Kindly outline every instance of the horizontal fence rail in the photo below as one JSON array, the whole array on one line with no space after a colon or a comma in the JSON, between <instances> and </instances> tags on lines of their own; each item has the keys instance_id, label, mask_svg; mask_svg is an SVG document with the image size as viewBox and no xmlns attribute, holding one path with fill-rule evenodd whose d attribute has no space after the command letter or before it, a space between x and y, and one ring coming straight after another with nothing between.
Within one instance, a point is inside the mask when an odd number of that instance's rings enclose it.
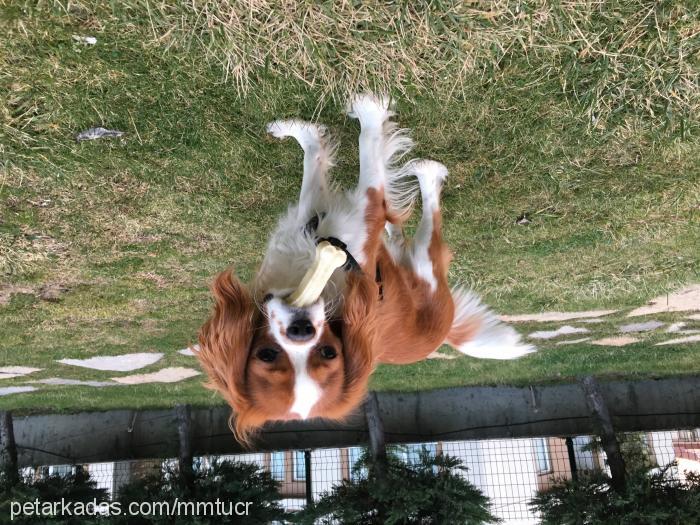
<instances>
[{"instance_id":1,"label":"horizontal fence rail","mask_svg":"<svg viewBox=\"0 0 700 525\"><path fill-rule=\"evenodd\" d=\"M587 435L597 433L580 383L558 385L525 387L469 387L410 393L378 392L376 399L387 443L406 443L445 440L491 439L548 436ZM177 457L180 451L178 416L175 410L116 411L48 415L14 416L14 430L19 466L48 465L82 462L97 462L170 456ZM599 383L600 394L607 405L616 431L658 430L700 427L700 377L682 377L669 379ZM287 422L267 426L255 441L255 449L261 451L355 446L367 444L369 435L365 414L361 411L342 424L324 421ZM233 454L246 452L234 439L228 425L229 407L192 408L189 412L189 434L193 454Z\"/></svg>"}]
</instances>

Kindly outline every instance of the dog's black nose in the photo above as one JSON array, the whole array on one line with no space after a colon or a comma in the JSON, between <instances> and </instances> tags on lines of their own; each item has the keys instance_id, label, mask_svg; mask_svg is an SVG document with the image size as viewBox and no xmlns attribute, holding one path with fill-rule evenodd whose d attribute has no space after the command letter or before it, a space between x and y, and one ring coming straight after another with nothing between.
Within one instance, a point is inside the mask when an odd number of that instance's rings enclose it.
<instances>
[{"instance_id":1,"label":"dog's black nose","mask_svg":"<svg viewBox=\"0 0 700 525\"><path fill-rule=\"evenodd\" d=\"M287 337L292 340L301 342L310 340L314 337L315 333L314 327L310 320L305 318L299 318L292 322L287 329Z\"/></svg>"}]
</instances>

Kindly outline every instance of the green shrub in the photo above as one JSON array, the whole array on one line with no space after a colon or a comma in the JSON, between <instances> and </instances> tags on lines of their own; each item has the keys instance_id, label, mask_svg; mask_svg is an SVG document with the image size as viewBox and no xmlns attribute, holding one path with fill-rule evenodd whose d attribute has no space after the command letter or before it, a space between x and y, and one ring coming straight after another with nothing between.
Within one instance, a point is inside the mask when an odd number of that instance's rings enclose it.
<instances>
[{"instance_id":1,"label":"green shrub","mask_svg":"<svg viewBox=\"0 0 700 525\"><path fill-rule=\"evenodd\" d=\"M0 523L10 523L12 506L17 511L17 505L33 504L38 501L38 508L41 512L41 518L31 512L13 516L12 524L32 524L47 523L59 525L86 525L98 523L92 510L87 507L104 502L108 499L106 490L96 488L96 482L92 480L88 472L78 467L71 474L44 476L36 478L27 476L20 478L19 483L14 484L10 482L6 473L0 473ZM61 511L61 501L70 502L70 512Z\"/></svg>"},{"instance_id":2,"label":"green shrub","mask_svg":"<svg viewBox=\"0 0 700 525\"><path fill-rule=\"evenodd\" d=\"M540 514L543 525L633 525L645 524L682 525L700 522L700 475L687 475L686 483L682 483L669 474L674 466L673 462L663 468L653 470L647 447L640 434L632 434L624 437L620 445L627 473L625 490L620 494L611 488L610 477L603 472L580 473L578 481L563 480L546 490L539 493L531 502L531 507ZM592 448L596 448L600 445L594 440Z\"/></svg>"},{"instance_id":3,"label":"green shrub","mask_svg":"<svg viewBox=\"0 0 700 525\"><path fill-rule=\"evenodd\" d=\"M267 524L282 517L284 513L278 502L281 498L278 488L278 483L271 478L269 473L260 469L257 465L232 461L215 462L210 468L195 469L193 488L189 489L179 483L176 471L168 468L156 474L132 481L121 489L118 501L122 513L109 523L134 525L147 524L215 524L228 523ZM229 513L229 503L250 502L247 516L238 516L233 513L226 515L208 512L206 516L201 515L194 517L191 512L186 516L182 511L179 516L167 515L131 516L126 512L131 503L154 502L180 502L181 508L188 503L211 503L216 504L217 500L226 506L224 510Z\"/></svg>"},{"instance_id":4,"label":"green shrub","mask_svg":"<svg viewBox=\"0 0 700 525\"><path fill-rule=\"evenodd\" d=\"M353 479L344 481L322 496L318 502L308 506L294 517L293 521L304 525L337 523L358 525L423 524L479 524L498 521L489 511L488 498L459 474L458 470L466 470L458 459L444 455L431 456L424 450L416 464L408 465L393 454L389 454L385 477L378 476L376 467L366 456L360 459L353 470Z\"/></svg>"}]
</instances>

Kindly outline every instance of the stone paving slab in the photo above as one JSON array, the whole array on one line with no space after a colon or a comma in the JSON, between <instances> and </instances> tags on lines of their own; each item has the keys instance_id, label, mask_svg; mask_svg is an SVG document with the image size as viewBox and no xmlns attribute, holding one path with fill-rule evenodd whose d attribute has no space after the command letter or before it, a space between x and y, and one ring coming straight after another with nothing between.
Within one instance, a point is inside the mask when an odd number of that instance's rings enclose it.
<instances>
[{"instance_id":1,"label":"stone paving slab","mask_svg":"<svg viewBox=\"0 0 700 525\"><path fill-rule=\"evenodd\" d=\"M575 344L587 341L591 339L590 337L585 337L583 338L560 341L555 344L558 345L568 345Z\"/></svg>"},{"instance_id":2,"label":"stone paving slab","mask_svg":"<svg viewBox=\"0 0 700 525\"><path fill-rule=\"evenodd\" d=\"M37 388L29 386L13 386L9 387L0 387L0 396L36 391Z\"/></svg>"},{"instance_id":3,"label":"stone paving slab","mask_svg":"<svg viewBox=\"0 0 700 525\"><path fill-rule=\"evenodd\" d=\"M568 312L546 312L530 314L502 315L498 317L505 322L540 322L563 321L578 319L583 319L600 317L612 314L619 310L590 310L592 311Z\"/></svg>"},{"instance_id":4,"label":"stone paving slab","mask_svg":"<svg viewBox=\"0 0 700 525\"><path fill-rule=\"evenodd\" d=\"M624 346L634 343L639 342L639 339L629 336L619 336L615 337L608 337L593 341L591 344L602 346L613 346L617 347Z\"/></svg>"},{"instance_id":5,"label":"stone paving slab","mask_svg":"<svg viewBox=\"0 0 700 525\"><path fill-rule=\"evenodd\" d=\"M148 366L158 361L163 357L163 353L135 353L113 356L98 356L86 359L64 359L57 361L64 364L105 371L131 371Z\"/></svg>"},{"instance_id":6,"label":"stone paving slab","mask_svg":"<svg viewBox=\"0 0 700 525\"><path fill-rule=\"evenodd\" d=\"M451 355L439 352L440 351L436 351L428 355L426 359L437 359L450 360L455 359L459 356L453 355Z\"/></svg>"},{"instance_id":7,"label":"stone paving slab","mask_svg":"<svg viewBox=\"0 0 700 525\"><path fill-rule=\"evenodd\" d=\"M654 314L664 312L676 312L700 310L700 284L694 284L667 295L663 295L653 299L646 305L635 309L628 314L629 317Z\"/></svg>"},{"instance_id":8,"label":"stone paving slab","mask_svg":"<svg viewBox=\"0 0 700 525\"><path fill-rule=\"evenodd\" d=\"M180 354L188 356L195 356L197 352L199 352L200 347L198 343L187 348L178 351Z\"/></svg>"},{"instance_id":9,"label":"stone paving slab","mask_svg":"<svg viewBox=\"0 0 700 525\"><path fill-rule=\"evenodd\" d=\"M53 377L45 379L32 381L32 383L38 383L50 385L61 385L84 386L98 387L117 386L117 384L113 382L99 381L94 381L88 380L86 381Z\"/></svg>"},{"instance_id":10,"label":"stone paving slab","mask_svg":"<svg viewBox=\"0 0 700 525\"><path fill-rule=\"evenodd\" d=\"M533 332L527 336L530 338L539 339L550 339L555 338L561 335L573 334L580 333L587 333L590 331L588 329L580 327L576 327L565 325L555 330L547 331L539 331Z\"/></svg>"},{"instance_id":11,"label":"stone paving slab","mask_svg":"<svg viewBox=\"0 0 700 525\"><path fill-rule=\"evenodd\" d=\"M686 337L678 338L662 342L656 344L656 346L660 346L674 344L679 344L696 342L700 342L700 335L692 335Z\"/></svg>"},{"instance_id":12,"label":"stone paving slab","mask_svg":"<svg viewBox=\"0 0 700 525\"><path fill-rule=\"evenodd\" d=\"M672 324L664 331L667 333L671 333L688 334L686 335L700 333L700 329L686 329L687 323L685 322L677 322Z\"/></svg>"},{"instance_id":13,"label":"stone paving slab","mask_svg":"<svg viewBox=\"0 0 700 525\"><path fill-rule=\"evenodd\" d=\"M201 374L197 370L181 367L171 367L162 369L156 372L147 374L138 374L112 378L112 380L118 383L131 385L135 384L154 383L173 383Z\"/></svg>"},{"instance_id":14,"label":"stone paving slab","mask_svg":"<svg viewBox=\"0 0 700 525\"><path fill-rule=\"evenodd\" d=\"M41 371L41 368L37 368L18 366L5 366L0 368L0 380L5 379L22 376L36 372Z\"/></svg>"},{"instance_id":15,"label":"stone paving slab","mask_svg":"<svg viewBox=\"0 0 700 525\"><path fill-rule=\"evenodd\" d=\"M665 323L655 320L650 320L650 321L639 323L633 323L624 325L619 327L619 332L624 333L631 333L652 331L665 325Z\"/></svg>"}]
</instances>

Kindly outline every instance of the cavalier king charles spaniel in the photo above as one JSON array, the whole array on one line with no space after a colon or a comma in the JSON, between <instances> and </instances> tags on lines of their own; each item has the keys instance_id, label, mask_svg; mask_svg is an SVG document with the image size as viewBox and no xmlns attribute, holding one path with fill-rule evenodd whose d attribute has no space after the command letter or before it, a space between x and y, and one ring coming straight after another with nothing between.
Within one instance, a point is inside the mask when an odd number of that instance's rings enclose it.
<instances>
[{"instance_id":1,"label":"cavalier king charles spaniel","mask_svg":"<svg viewBox=\"0 0 700 525\"><path fill-rule=\"evenodd\" d=\"M321 418L340 420L357 408L365 397L369 376L378 363L405 364L422 360L445 343L463 353L480 358L513 359L534 351L512 328L501 323L473 293L461 286L449 287L447 275L452 256L441 235L440 192L448 170L436 161L420 160L398 163L412 147L412 140L391 119L390 99L384 96L362 95L350 99L348 115L359 120L359 181L355 189L342 192L327 181L337 147L323 126L292 119L271 122L267 132L278 138L293 137L304 151L303 176L299 200L282 216L270 238L260 269L250 285L240 282L230 269L221 273L213 282L214 311L200 330L198 358L210 379L209 386L218 391L233 408L231 424L237 439L248 444L251 433L270 420ZM306 307L293 306L288 299L314 260L317 245L322 239L346 251L347 263L334 271L317 300ZM402 224L409 216L419 193L422 202L421 217L412 240L404 238Z\"/></svg>"}]
</instances>

